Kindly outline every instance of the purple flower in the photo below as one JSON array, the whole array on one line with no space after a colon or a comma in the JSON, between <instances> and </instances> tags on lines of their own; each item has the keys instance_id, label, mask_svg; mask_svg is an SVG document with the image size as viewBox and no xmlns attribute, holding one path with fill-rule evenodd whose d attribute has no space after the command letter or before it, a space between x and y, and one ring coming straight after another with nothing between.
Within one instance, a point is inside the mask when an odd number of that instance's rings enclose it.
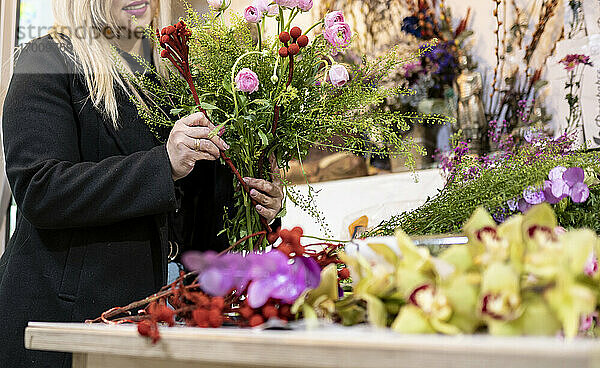
<instances>
[{"instance_id":1,"label":"purple flower","mask_svg":"<svg viewBox=\"0 0 600 368\"><path fill-rule=\"evenodd\" d=\"M260 12L261 16L268 11L269 4L272 2L269 0L255 0L252 2L252 6L253 6Z\"/></svg>"},{"instance_id":2,"label":"purple flower","mask_svg":"<svg viewBox=\"0 0 600 368\"><path fill-rule=\"evenodd\" d=\"M268 6L267 14L271 16L273 16L279 14L279 7L277 4L273 4Z\"/></svg>"},{"instance_id":3,"label":"purple flower","mask_svg":"<svg viewBox=\"0 0 600 368\"><path fill-rule=\"evenodd\" d=\"M213 296L223 296L234 290L239 293L247 289L247 296L248 304L253 308L258 308L263 306L269 298L279 299L286 303L293 303L306 289L318 287L320 280L320 268L314 259L306 257L296 257L291 260L284 254L276 249L266 253L259 254L253 253L245 257L238 254L227 254L220 256L214 252L202 252L190 251L183 254L182 261L186 268L198 272L198 281L203 291Z\"/></svg>"},{"instance_id":4,"label":"purple flower","mask_svg":"<svg viewBox=\"0 0 600 368\"><path fill-rule=\"evenodd\" d=\"M520 198L518 201L518 209L521 213L525 213L531 206L524 198Z\"/></svg>"},{"instance_id":5,"label":"purple flower","mask_svg":"<svg viewBox=\"0 0 600 368\"><path fill-rule=\"evenodd\" d=\"M341 11L334 11L326 14L324 18L325 28L328 28L332 26L337 23L344 23L345 21L343 14Z\"/></svg>"},{"instance_id":6,"label":"purple flower","mask_svg":"<svg viewBox=\"0 0 600 368\"><path fill-rule=\"evenodd\" d=\"M244 12L244 17L247 22L252 23L259 23L262 18L262 12L254 6L252 5L246 8Z\"/></svg>"},{"instance_id":7,"label":"purple flower","mask_svg":"<svg viewBox=\"0 0 600 368\"><path fill-rule=\"evenodd\" d=\"M555 179L557 180L544 181L544 185L543 190L546 201L551 204L555 204L559 202L570 194L570 189L566 183L561 179Z\"/></svg>"},{"instance_id":8,"label":"purple flower","mask_svg":"<svg viewBox=\"0 0 600 368\"><path fill-rule=\"evenodd\" d=\"M242 256L238 254L227 254L220 256L215 252L211 251L203 253L195 251L190 251L182 254L182 261L187 269L198 272L198 280L203 290L210 295L215 296L223 296L235 289L239 291L243 291L248 282L247 271L247 267Z\"/></svg>"},{"instance_id":9,"label":"purple flower","mask_svg":"<svg viewBox=\"0 0 600 368\"><path fill-rule=\"evenodd\" d=\"M301 11L306 12L310 10L313 6L313 0L298 0L297 3L298 3L298 7Z\"/></svg>"},{"instance_id":10,"label":"purple flower","mask_svg":"<svg viewBox=\"0 0 600 368\"><path fill-rule=\"evenodd\" d=\"M559 61L559 63L563 64L565 66L565 70L570 71L571 71L581 64L591 66L593 65L590 61L588 56L581 54L569 54Z\"/></svg>"},{"instance_id":11,"label":"purple flower","mask_svg":"<svg viewBox=\"0 0 600 368\"><path fill-rule=\"evenodd\" d=\"M287 303L293 303L305 289L317 287L320 281L320 269L318 265L312 258L300 257L294 258L292 265L288 264L289 260L281 251L274 250L267 253L253 256L250 274L252 281L248 289L248 305L253 308L258 308L264 305L269 298L279 299Z\"/></svg>"},{"instance_id":12,"label":"purple flower","mask_svg":"<svg viewBox=\"0 0 600 368\"><path fill-rule=\"evenodd\" d=\"M569 187L573 187L576 183L582 183L584 180L585 175L583 169L578 167L571 167L573 168L568 168L563 174L563 180L567 183Z\"/></svg>"},{"instance_id":13,"label":"purple flower","mask_svg":"<svg viewBox=\"0 0 600 368\"><path fill-rule=\"evenodd\" d=\"M238 73L235 78L235 83L238 90L245 92L251 93L257 91L259 87L259 82L257 74L248 68L242 68Z\"/></svg>"},{"instance_id":14,"label":"purple flower","mask_svg":"<svg viewBox=\"0 0 600 368\"><path fill-rule=\"evenodd\" d=\"M337 64L331 65L328 75L330 80L333 85L337 87L342 87L347 83L349 79L349 75L347 69L343 65Z\"/></svg>"},{"instance_id":15,"label":"purple flower","mask_svg":"<svg viewBox=\"0 0 600 368\"><path fill-rule=\"evenodd\" d=\"M550 171L548 176L551 181L559 180L563 180L563 173L568 169L562 166L557 166L550 170Z\"/></svg>"},{"instance_id":16,"label":"purple flower","mask_svg":"<svg viewBox=\"0 0 600 368\"><path fill-rule=\"evenodd\" d=\"M510 211L516 211L518 208L518 202L516 201L517 200L511 199L507 201L507 205Z\"/></svg>"},{"instance_id":17,"label":"purple flower","mask_svg":"<svg viewBox=\"0 0 600 368\"><path fill-rule=\"evenodd\" d=\"M542 203L545 199L544 192L533 186L528 186L530 187L525 188L523 192L523 197L525 201L529 204L534 205Z\"/></svg>"},{"instance_id":18,"label":"purple flower","mask_svg":"<svg viewBox=\"0 0 600 368\"><path fill-rule=\"evenodd\" d=\"M326 28L324 32L324 37L335 49L336 52L338 48L343 48L349 45L351 38L351 33L350 26L346 23L334 23L334 24Z\"/></svg>"},{"instance_id":19,"label":"purple flower","mask_svg":"<svg viewBox=\"0 0 600 368\"><path fill-rule=\"evenodd\" d=\"M576 203L581 203L585 202L588 198L590 193L589 192L589 188L586 184L582 182L577 183L571 187L571 193L570 195L572 200Z\"/></svg>"}]
</instances>

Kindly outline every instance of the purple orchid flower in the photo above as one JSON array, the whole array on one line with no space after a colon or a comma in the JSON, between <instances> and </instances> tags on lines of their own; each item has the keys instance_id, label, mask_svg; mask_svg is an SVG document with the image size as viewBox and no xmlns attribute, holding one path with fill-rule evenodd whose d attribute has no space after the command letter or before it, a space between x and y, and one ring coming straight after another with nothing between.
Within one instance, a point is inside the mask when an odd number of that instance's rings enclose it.
<instances>
[{"instance_id":1,"label":"purple orchid flower","mask_svg":"<svg viewBox=\"0 0 600 368\"><path fill-rule=\"evenodd\" d=\"M290 260L281 252L274 250L267 253L254 256L250 273L252 280L248 288L248 305L253 308L258 308L265 304L269 298L280 299L287 303L293 303L305 289L317 287L320 281L320 269L318 265L312 258L300 257L293 258L293 263L289 264Z\"/></svg>"},{"instance_id":2,"label":"purple orchid flower","mask_svg":"<svg viewBox=\"0 0 600 368\"><path fill-rule=\"evenodd\" d=\"M532 205L539 204L545 201L545 196L543 190L541 190L533 186L528 186L530 187L525 188L523 192L523 198L528 204Z\"/></svg>"},{"instance_id":3,"label":"purple orchid flower","mask_svg":"<svg viewBox=\"0 0 600 368\"><path fill-rule=\"evenodd\" d=\"M549 172L548 178L551 180L545 180L543 191L547 202L551 204L555 204L562 200L563 198L570 197L574 202L579 203L585 202L589 196L589 187L584 183L585 175L583 169L578 167L566 168L562 166L557 166Z\"/></svg>"},{"instance_id":4,"label":"purple orchid flower","mask_svg":"<svg viewBox=\"0 0 600 368\"><path fill-rule=\"evenodd\" d=\"M253 308L258 308L263 306L269 298L279 299L286 303L293 303L306 289L318 287L320 280L320 268L314 259L306 257L296 257L291 260L279 250L273 250L267 253L252 253L245 257L239 254L231 253L220 256L214 252L203 252L190 251L183 254L182 261L186 268L198 272L198 281L203 291L212 296L223 296L233 291L240 293L247 289L247 296L248 304Z\"/></svg>"},{"instance_id":5,"label":"purple orchid flower","mask_svg":"<svg viewBox=\"0 0 600 368\"><path fill-rule=\"evenodd\" d=\"M182 256L182 262L187 269L198 272L198 281L205 292L213 296L224 296L234 289L240 292L244 290L249 280L248 275L248 264L241 255L232 253L219 256L216 252L210 251L202 253L197 251L187 251Z\"/></svg>"}]
</instances>

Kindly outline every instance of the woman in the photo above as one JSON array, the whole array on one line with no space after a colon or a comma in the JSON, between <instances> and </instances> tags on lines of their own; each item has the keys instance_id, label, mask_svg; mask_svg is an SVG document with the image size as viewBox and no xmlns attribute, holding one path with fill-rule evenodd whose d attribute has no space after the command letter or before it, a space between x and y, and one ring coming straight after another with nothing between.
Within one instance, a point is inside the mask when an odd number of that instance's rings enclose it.
<instances>
[{"instance_id":1,"label":"woman","mask_svg":"<svg viewBox=\"0 0 600 368\"><path fill-rule=\"evenodd\" d=\"M122 57L130 53L152 55L156 60L157 54L135 28L152 23L156 27L168 7L166 3L124 0L54 0L54 13L61 30L34 40L21 49L4 105L3 128L7 174L18 208L16 229L0 262L0 362L2 367L70 367L71 358L68 354L24 350L24 328L28 321L81 321L95 317L110 307L123 305L151 294L165 283L170 232L193 248L225 248L224 240L216 236L222 221L224 206L230 202L233 190L229 173L216 159L229 146L218 137L208 137L213 127L201 114L193 114L176 122L165 144L160 144L140 118L130 96L137 98L120 77L110 49L111 44L120 49ZM261 205L258 211L271 222L281 207L282 191L270 182L248 178L254 196ZM169 231L169 219L176 210L177 223L192 231Z\"/></svg>"}]
</instances>

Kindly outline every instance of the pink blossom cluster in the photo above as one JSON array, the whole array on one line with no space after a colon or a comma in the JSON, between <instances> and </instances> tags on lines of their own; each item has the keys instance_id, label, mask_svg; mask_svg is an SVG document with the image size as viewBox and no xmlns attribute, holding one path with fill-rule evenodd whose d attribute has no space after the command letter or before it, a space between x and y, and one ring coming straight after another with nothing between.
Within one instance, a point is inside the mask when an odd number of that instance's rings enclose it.
<instances>
[{"instance_id":1,"label":"pink blossom cluster","mask_svg":"<svg viewBox=\"0 0 600 368\"><path fill-rule=\"evenodd\" d=\"M339 50L345 48L350 44L352 33L349 25L345 21L342 11L334 11L326 14L324 21L325 29L323 34L325 39L334 47L333 54L337 54Z\"/></svg>"},{"instance_id":2,"label":"pink blossom cluster","mask_svg":"<svg viewBox=\"0 0 600 368\"><path fill-rule=\"evenodd\" d=\"M303 12L307 12L311 10L313 6L313 0L274 0L273 2L270 0L254 0L251 5L246 8L244 12L244 17L247 22L252 23L259 23L265 15L272 16L279 14L279 7L288 8L297 8ZM219 1L217 0L208 0L211 1Z\"/></svg>"},{"instance_id":3,"label":"pink blossom cluster","mask_svg":"<svg viewBox=\"0 0 600 368\"><path fill-rule=\"evenodd\" d=\"M571 71L581 64L590 66L594 65L590 62L590 57L582 54L569 54L558 62L564 65L567 71Z\"/></svg>"}]
</instances>

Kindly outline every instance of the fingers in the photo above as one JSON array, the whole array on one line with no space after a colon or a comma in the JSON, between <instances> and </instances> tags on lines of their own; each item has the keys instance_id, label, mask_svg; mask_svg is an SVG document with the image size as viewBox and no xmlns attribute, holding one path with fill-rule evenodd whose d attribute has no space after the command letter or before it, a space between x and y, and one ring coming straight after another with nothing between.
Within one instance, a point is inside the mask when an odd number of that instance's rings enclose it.
<instances>
[{"instance_id":1,"label":"fingers","mask_svg":"<svg viewBox=\"0 0 600 368\"><path fill-rule=\"evenodd\" d=\"M280 187L272 183L262 179L248 178L248 177L243 179L248 185L250 187L258 190L269 195L269 196L277 198L283 198L283 193Z\"/></svg>"},{"instance_id":2,"label":"fingers","mask_svg":"<svg viewBox=\"0 0 600 368\"><path fill-rule=\"evenodd\" d=\"M186 136L183 141L186 147L194 153L201 153L208 154L212 160L220 158L220 150L212 141L204 139L195 138L191 138Z\"/></svg>"},{"instance_id":3,"label":"fingers","mask_svg":"<svg viewBox=\"0 0 600 368\"><path fill-rule=\"evenodd\" d=\"M189 138L208 140L218 147L218 149L225 151L230 148L228 144L223 141L224 140L217 135L210 137L212 129L205 127L188 127L183 131Z\"/></svg>"},{"instance_id":4,"label":"fingers","mask_svg":"<svg viewBox=\"0 0 600 368\"><path fill-rule=\"evenodd\" d=\"M268 208L273 209L275 208L277 204L277 200L274 198L268 196L260 192L255 189L251 189L250 194L251 197L255 199L258 203Z\"/></svg>"},{"instance_id":5,"label":"fingers","mask_svg":"<svg viewBox=\"0 0 600 368\"><path fill-rule=\"evenodd\" d=\"M180 120L184 125L192 127L193 126L201 126L210 128L214 128L214 126L208 119L205 114L201 112L196 112L198 113L191 114L185 117Z\"/></svg>"},{"instance_id":6,"label":"fingers","mask_svg":"<svg viewBox=\"0 0 600 368\"><path fill-rule=\"evenodd\" d=\"M257 205L256 208L257 212L269 222L273 220L276 216L278 212L278 210L266 208L265 207L261 205Z\"/></svg>"}]
</instances>

